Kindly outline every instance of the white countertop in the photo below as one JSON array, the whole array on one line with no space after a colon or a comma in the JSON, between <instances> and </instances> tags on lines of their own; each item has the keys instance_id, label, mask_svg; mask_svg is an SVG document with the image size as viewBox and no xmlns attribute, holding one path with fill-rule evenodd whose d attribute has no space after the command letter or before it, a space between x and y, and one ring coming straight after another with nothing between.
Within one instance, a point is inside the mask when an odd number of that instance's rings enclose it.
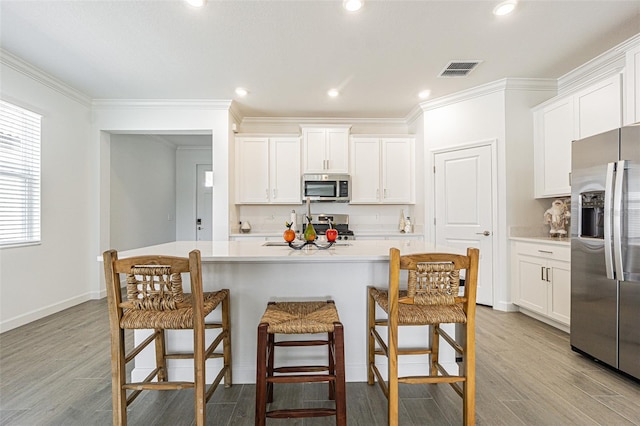
<instances>
[{"instance_id":1,"label":"white countertop","mask_svg":"<svg viewBox=\"0 0 640 426\"><path fill-rule=\"evenodd\" d=\"M555 245L566 246L570 246L571 242L570 238L555 238L546 236L548 237L510 237L510 240L517 241L529 242L550 244Z\"/></svg>"},{"instance_id":2,"label":"white countertop","mask_svg":"<svg viewBox=\"0 0 640 426\"><path fill-rule=\"evenodd\" d=\"M423 241L422 240L375 240L349 241L347 246L337 245L324 250L311 246L306 247L301 250L294 250L287 246L264 246L264 241L184 241L172 242L119 252L117 257L122 258L141 255L166 255L186 257L191 250L196 249L200 250L203 262L276 262L280 263L301 262L353 262L388 261L388 254L391 247L399 248L403 254L426 252L448 252L465 253L460 249L434 245Z\"/></svg>"}]
</instances>

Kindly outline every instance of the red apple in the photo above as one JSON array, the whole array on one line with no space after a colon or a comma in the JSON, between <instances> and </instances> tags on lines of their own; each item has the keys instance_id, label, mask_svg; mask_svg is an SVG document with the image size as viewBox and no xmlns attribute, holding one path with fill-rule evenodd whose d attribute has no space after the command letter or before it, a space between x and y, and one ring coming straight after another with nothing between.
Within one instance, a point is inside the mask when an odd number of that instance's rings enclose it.
<instances>
[{"instance_id":1,"label":"red apple","mask_svg":"<svg viewBox=\"0 0 640 426\"><path fill-rule=\"evenodd\" d=\"M330 228L332 229L328 229L325 231L325 235L328 242L335 242L337 238L338 234L338 232L336 229Z\"/></svg>"}]
</instances>

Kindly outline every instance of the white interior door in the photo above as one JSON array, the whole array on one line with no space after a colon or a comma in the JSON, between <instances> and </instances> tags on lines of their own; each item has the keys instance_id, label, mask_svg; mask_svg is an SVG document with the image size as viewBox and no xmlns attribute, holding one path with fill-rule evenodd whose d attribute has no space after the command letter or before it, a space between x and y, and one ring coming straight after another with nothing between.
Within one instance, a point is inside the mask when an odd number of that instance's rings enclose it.
<instances>
[{"instance_id":1,"label":"white interior door","mask_svg":"<svg viewBox=\"0 0 640 426\"><path fill-rule=\"evenodd\" d=\"M196 175L197 181L196 186L197 190L196 199L196 216L195 220L196 228L196 238L199 242L200 240L209 241L213 239L212 230L212 216L213 176L211 164L196 164Z\"/></svg>"},{"instance_id":2,"label":"white interior door","mask_svg":"<svg viewBox=\"0 0 640 426\"><path fill-rule=\"evenodd\" d=\"M493 306L493 207L493 182L492 149L491 144L434 154L435 176L434 205L435 209L435 244L461 248L472 247L479 248L480 254L477 303Z\"/></svg>"}]
</instances>

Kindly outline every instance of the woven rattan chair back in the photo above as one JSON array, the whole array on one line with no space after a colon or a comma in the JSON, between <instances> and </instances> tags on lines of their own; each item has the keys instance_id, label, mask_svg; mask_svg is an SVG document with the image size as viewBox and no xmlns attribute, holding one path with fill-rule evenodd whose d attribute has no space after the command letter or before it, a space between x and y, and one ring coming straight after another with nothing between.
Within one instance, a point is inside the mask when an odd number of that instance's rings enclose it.
<instances>
[{"instance_id":1,"label":"woven rattan chair back","mask_svg":"<svg viewBox=\"0 0 640 426\"><path fill-rule=\"evenodd\" d=\"M128 301L133 309L166 310L174 310L179 308L184 303L184 296L182 286L182 274L173 272L170 265L135 265L131 269L127 276L126 288Z\"/></svg>"},{"instance_id":2,"label":"woven rattan chair back","mask_svg":"<svg viewBox=\"0 0 640 426\"><path fill-rule=\"evenodd\" d=\"M456 303L455 298L458 294L460 281L460 270L456 268L454 263L438 263L417 262L414 269L410 269L408 275L407 297L413 298L415 304L422 305L451 305Z\"/></svg>"}]
</instances>

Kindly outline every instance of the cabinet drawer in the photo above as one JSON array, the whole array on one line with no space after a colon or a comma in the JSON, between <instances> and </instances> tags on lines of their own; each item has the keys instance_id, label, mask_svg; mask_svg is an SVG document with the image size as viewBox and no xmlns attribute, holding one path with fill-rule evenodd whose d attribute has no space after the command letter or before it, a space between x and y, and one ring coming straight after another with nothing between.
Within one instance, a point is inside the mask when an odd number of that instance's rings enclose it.
<instances>
[{"instance_id":1,"label":"cabinet drawer","mask_svg":"<svg viewBox=\"0 0 640 426\"><path fill-rule=\"evenodd\" d=\"M516 242L515 249L516 253L523 254L562 261L570 262L570 246L560 246L552 244L543 244L520 242Z\"/></svg>"}]
</instances>

